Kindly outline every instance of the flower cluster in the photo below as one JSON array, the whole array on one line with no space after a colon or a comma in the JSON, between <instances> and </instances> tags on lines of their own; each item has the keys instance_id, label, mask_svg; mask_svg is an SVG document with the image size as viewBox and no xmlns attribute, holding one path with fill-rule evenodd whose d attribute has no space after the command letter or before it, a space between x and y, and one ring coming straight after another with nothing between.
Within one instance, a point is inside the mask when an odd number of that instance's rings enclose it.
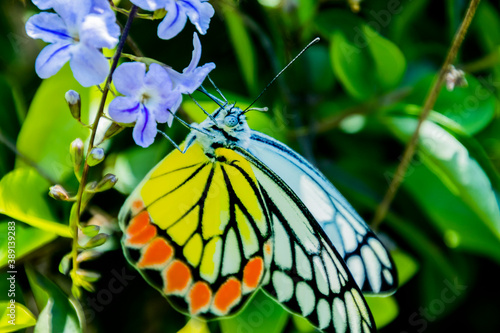
<instances>
[{"instance_id":1,"label":"flower cluster","mask_svg":"<svg viewBox=\"0 0 500 333\"><path fill-rule=\"evenodd\" d=\"M194 48L191 63L180 73L170 68L166 68L153 62L149 67L149 71L146 72L146 65L140 62L126 63L117 68L113 76L113 80L117 91L124 95L115 98L109 106L109 114L116 121L123 123L129 123L136 122L133 132L133 138L138 145L146 147L153 143L157 131L156 122L171 124L173 118L172 114L176 111L182 100L182 94L189 94L196 90L211 70L216 67L212 62L199 67L197 66L201 56L201 45L198 35L194 32L193 40Z\"/></svg>"},{"instance_id":2,"label":"flower cluster","mask_svg":"<svg viewBox=\"0 0 500 333\"><path fill-rule=\"evenodd\" d=\"M201 34L205 34L209 26L210 20L214 14L214 10L207 0L131 0L132 3L145 10L154 11L160 9L165 9L167 13L164 19L158 26L158 36L163 39L170 39L176 36L184 27L188 17L191 22Z\"/></svg>"},{"instance_id":3,"label":"flower cluster","mask_svg":"<svg viewBox=\"0 0 500 333\"><path fill-rule=\"evenodd\" d=\"M105 79L109 72L109 62L101 52L101 48L112 48L116 46L121 31L116 23L115 15L106 0L32 0L41 9L53 9L56 13L44 12L33 16L26 22L26 31L29 37L40 39L50 44L44 48L36 59L35 68L38 75L42 78L47 78L57 73L68 60L74 76L81 85L86 87L102 83Z\"/></svg>"},{"instance_id":4,"label":"flower cluster","mask_svg":"<svg viewBox=\"0 0 500 333\"><path fill-rule=\"evenodd\" d=\"M120 32L115 15L107 0L31 0L42 10L53 9L55 13L43 12L30 18L26 24L26 32L30 37L44 40L48 44L38 56L35 65L37 73L41 78L47 78L57 73L68 60L73 73L78 82L86 87L102 83L109 74L110 66L109 62L102 53L102 48L112 48L117 45ZM116 90L124 96L118 96L109 104L109 114L117 123L135 123L133 137L138 146L147 147L153 143L157 132L157 123L166 123L170 126L173 119L173 114L178 108L182 100L182 94L190 94L198 88L215 65L211 62L198 67L201 56L201 45L198 35L194 33L193 40L194 48L190 64L180 73L167 66L153 62L148 67L145 63L137 62L125 63L116 68L112 78ZM134 4L143 9L151 11L164 9L168 12L158 27L159 38L169 39L177 35L184 27L188 18L201 34L205 34L214 13L213 7L205 0L130 0Z\"/></svg>"}]
</instances>

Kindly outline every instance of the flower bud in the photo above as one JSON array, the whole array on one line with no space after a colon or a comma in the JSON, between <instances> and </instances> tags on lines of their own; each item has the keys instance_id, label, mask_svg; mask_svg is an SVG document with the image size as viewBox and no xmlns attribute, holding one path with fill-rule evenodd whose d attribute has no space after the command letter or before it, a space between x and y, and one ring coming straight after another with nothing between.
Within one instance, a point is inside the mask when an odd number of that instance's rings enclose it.
<instances>
[{"instance_id":1,"label":"flower bud","mask_svg":"<svg viewBox=\"0 0 500 333\"><path fill-rule=\"evenodd\" d=\"M102 255L102 252L101 252L97 250L85 250L81 252L80 252L77 257L77 262L80 263L86 261L90 261L95 259Z\"/></svg>"},{"instance_id":2,"label":"flower bud","mask_svg":"<svg viewBox=\"0 0 500 333\"><path fill-rule=\"evenodd\" d=\"M115 122L113 122L108 128L106 132L105 131L104 139L102 140L110 138L115 135L122 131L125 127Z\"/></svg>"},{"instance_id":3,"label":"flower bud","mask_svg":"<svg viewBox=\"0 0 500 333\"><path fill-rule=\"evenodd\" d=\"M103 161L105 157L104 150L101 148L93 148L90 152L90 153L87 159L87 162L89 166L94 166L98 164Z\"/></svg>"},{"instance_id":4,"label":"flower bud","mask_svg":"<svg viewBox=\"0 0 500 333\"><path fill-rule=\"evenodd\" d=\"M165 17L167 12L165 8L161 8L156 10L153 12L153 19L157 20Z\"/></svg>"},{"instance_id":5,"label":"flower bud","mask_svg":"<svg viewBox=\"0 0 500 333\"><path fill-rule=\"evenodd\" d=\"M83 157L83 141L79 138L77 138L71 143L70 148L70 153L74 168L76 174L80 169L82 163Z\"/></svg>"},{"instance_id":6,"label":"flower bud","mask_svg":"<svg viewBox=\"0 0 500 333\"><path fill-rule=\"evenodd\" d=\"M88 225L90 226L83 227L82 230L83 234L84 234L89 237L93 237L97 235L99 233L100 227L96 225Z\"/></svg>"},{"instance_id":7,"label":"flower bud","mask_svg":"<svg viewBox=\"0 0 500 333\"><path fill-rule=\"evenodd\" d=\"M65 95L65 98L67 102L70 109L70 111L72 115L76 120L80 121L81 117L81 99L79 93L73 90L68 90Z\"/></svg>"},{"instance_id":8,"label":"flower bud","mask_svg":"<svg viewBox=\"0 0 500 333\"><path fill-rule=\"evenodd\" d=\"M99 233L101 234L98 234L92 238L85 244L84 248L88 249L97 247L105 243L109 237L109 235L103 233Z\"/></svg>"},{"instance_id":9,"label":"flower bud","mask_svg":"<svg viewBox=\"0 0 500 333\"><path fill-rule=\"evenodd\" d=\"M111 189L115 185L118 180L114 174L107 173L102 179L96 186L94 191L97 192L102 192Z\"/></svg>"},{"instance_id":10,"label":"flower bud","mask_svg":"<svg viewBox=\"0 0 500 333\"><path fill-rule=\"evenodd\" d=\"M59 266L59 270L62 274L67 275L70 270L72 263L72 257L71 253L69 253L65 255L60 262Z\"/></svg>"},{"instance_id":11,"label":"flower bud","mask_svg":"<svg viewBox=\"0 0 500 333\"><path fill-rule=\"evenodd\" d=\"M65 201L69 201L70 199L70 197L68 193L61 185L57 184L58 185L51 186L49 189L49 195L53 198L57 200Z\"/></svg>"},{"instance_id":12,"label":"flower bud","mask_svg":"<svg viewBox=\"0 0 500 333\"><path fill-rule=\"evenodd\" d=\"M76 299L79 299L81 297L81 293L82 294L80 289L79 286L74 283L73 283L71 288L72 294ZM74 282L74 279L73 280Z\"/></svg>"},{"instance_id":13,"label":"flower bud","mask_svg":"<svg viewBox=\"0 0 500 333\"><path fill-rule=\"evenodd\" d=\"M87 282L94 282L98 280L101 276L98 272L90 271L82 269L77 269L77 275Z\"/></svg>"}]
</instances>

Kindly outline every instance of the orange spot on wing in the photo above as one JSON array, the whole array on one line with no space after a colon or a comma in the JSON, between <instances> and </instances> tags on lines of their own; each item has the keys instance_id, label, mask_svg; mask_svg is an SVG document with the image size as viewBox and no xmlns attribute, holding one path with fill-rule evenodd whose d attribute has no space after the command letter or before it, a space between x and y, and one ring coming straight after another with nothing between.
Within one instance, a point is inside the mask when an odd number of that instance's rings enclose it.
<instances>
[{"instance_id":1,"label":"orange spot on wing","mask_svg":"<svg viewBox=\"0 0 500 333\"><path fill-rule=\"evenodd\" d=\"M191 281L191 273L189 267L184 263L176 259L166 270L165 277L165 294L183 294L189 285Z\"/></svg>"},{"instance_id":2,"label":"orange spot on wing","mask_svg":"<svg viewBox=\"0 0 500 333\"><path fill-rule=\"evenodd\" d=\"M190 305L190 311L191 315L195 315L200 312L205 311L209 307L212 295L212 292L210 288L207 283L203 282L196 282L191 289L188 297Z\"/></svg>"},{"instance_id":3,"label":"orange spot on wing","mask_svg":"<svg viewBox=\"0 0 500 333\"><path fill-rule=\"evenodd\" d=\"M262 257L255 257L250 260L246 265L244 269L243 276L243 282L245 286L250 289L256 289L259 283L263 273L264 263Z\"/></svg>"},{"instance_id":4,"label":"orange spot on wing","mask_svg":"<svg viewBox=\"0 0 500 333\"><path fill-rule=\"evenodd\" d=\"M267 255L271 255L272 250L270 242L267 242L265 245L265 251Z\"/></svg>"},{"instance_id":5,"label":"orange spot on wing","mask_svg":"<svg viewBox=\"0 0 500 333\"><path fill-rule=\"evenodd\" d=\"M154 225L148 224L147 226L134 235L128 239L128 243L132 245L144 245L150 241L150 240L156 236L157 232L156 228Z\"/></svg>"},{"instance_id":6,"label":"orange spot on wing","mask_svg":"<svg viewBox=\"0 0 500 333\"><path fill-rule=\"evenodd\" d=\"M232 277L223 283L215 295L214 300L214 308L222 314L227 314L232 307L238 302L241 296L241 283L236 278Z\"/></svg>"},{"instance_id":7,"label":"orange spot on wing","mask_svg":"<svg viewBox=\"0 0 500 333\"><path fill-rule=\"evenodd\" d=\"M132 204L132 208L136 211L140 210L144 207L144 203L140 200L135 200Z\"/></svg>"},{"instance_id":8,"label":"orange spot on wing","mask_svg":"<svg viewBox=\"0 0 500 333\"><path fill-rule=\"evenodd\" d=\"M159 237L151 241L151 242L144 250L142 254L141 258L137 265L138 267L143 268L149 266L155 266L164 264L168 262L173 254L173 249L164 238Z\"/></svg>"},{"instance_id":9,"label":"orange spot on wing","mask_svg":"<svg viewBox=\"0 0 500 333\"><path fill-rule=\"evenodd\" d=\"M131 219L130 223L127 229L127 234L133 237L136 233L137 234L147 227L150 221L149 213L147 211L143 211Z\"/></svg>"}]
</instances>

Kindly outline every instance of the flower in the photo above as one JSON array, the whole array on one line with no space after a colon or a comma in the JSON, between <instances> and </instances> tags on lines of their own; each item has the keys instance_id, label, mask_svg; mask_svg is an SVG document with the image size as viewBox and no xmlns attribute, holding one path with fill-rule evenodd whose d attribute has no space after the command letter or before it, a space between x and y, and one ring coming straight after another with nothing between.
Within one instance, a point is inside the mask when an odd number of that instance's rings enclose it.
<instances>
[{"instance_id":1,"label":"flower","mask_svg":"<svg viewBox=\"0 0 500 333\"><path fill-rule=\"evenodd\" d=\"M53 8L56 13L43 12L33 16L26 22L26 32L31 38L43 40L49 44L41 51L36 60L35 67L37 74L42 78L47 78L57 73L68 60L74 76L81 85L87 87L102 83L105 79L109 71L109 65L108 61L99 49L106 48L112 48L117 44L120 33L120 29L116 22L114 13L106 0L34 0L33 2L42 9Z\"/></svg>"},{"instance_id":2,"label":"flower","mask_svg":"<svg viewBox=\"0 0 500 333\"><path fill-rule=\"evenodd\" d=\"M116 121L122 123L135 123L133 134L134 141L140 146L147 147L152 144L157 133L157 123L166 123L170 126L173 120L172 114L176 111L182 100L182 94L188 94L197 89L211 70L215 68L215 64L209 63L197 67L201 56L201 44L196 32L193 37L194 50L192 59L189 65L181 74L170 68L166 68L153 62L146 73L146 64L138 62L124 63L117 68L113 75L113 80L116 90L124 95L116 97L109 105L109 115Z\"/></svg>"},{"instance_id":3,"label":"flower","mask_svg":"<svg viewBox=\"0 0 500 333\"><path fill-rule=\"evenodd\" d=\"M113 75L113 80L116 90L126 96L118 96L109 104L109 115L116 121L123 123L131 123L136 122L133 132L134 141L140 146L147 147L152 144L157 133L156 122L167 122L172 117L166 109L176 109L178 106L177 102L180 96L180 92L176 92L172 90L172 82L165 69L160 65L154 63L149 66L149 70L146 74L146 67L145 63L133 62L120 65L115 71Z\"/></svg>"},{"instance_id":4,"label":"flower","mask_svg":"<svg viewBox=\"0 0 500 333\"><path fill-rule=\"evenodd\" d=\"M131 2L143 9L153 11L160 9L166 9L167 13L164 19L158 26L158 36L163 39L170 39L176 36L184 27L188 17L191 22L201 34L205 34L209 26L210 20L215 13L212 5L208 3L208 0L131 0Z\"/></svg>"},{"instance_id":5,"label":"flower","mask_svg":"<svg viewBox=\"0 0 500 333\"><path fill-rule=\"evenodd\" d=\"M174 88L184 94L191 94L199 87L206 77L215 67L215 63L208 63L198 67L198 64L201 57L201 43L197 34L193 33L193 46L192 59L189 65L183 70L182 74L170 68L166 68L167 71L174 84Z\"/></svg>"}]
</instances>

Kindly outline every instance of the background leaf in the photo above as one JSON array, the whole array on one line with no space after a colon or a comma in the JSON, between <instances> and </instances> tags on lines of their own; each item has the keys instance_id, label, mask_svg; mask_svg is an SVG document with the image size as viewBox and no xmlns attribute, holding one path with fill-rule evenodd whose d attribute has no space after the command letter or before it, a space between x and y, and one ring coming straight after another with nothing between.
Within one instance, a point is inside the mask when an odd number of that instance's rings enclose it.
<instances>
[{"instance_id":1,"label":"background leaf","mask_svg":"<svg viewBox=\"0 0 500 333\"><path fill-rule=\"evenodd\" d=\"M57 235L53 233L25 225L22 223L17 222L15 226L15 240L16 260L19 260L28 254L48 243L55 239ZM8 257L8 221L2 221L0 224L0 268L4 267L7 263Z\"/></svg>"},{"instance_id":2,"label":"background leaf","mask_svg":"<svg viewBox=\"0 0 500 333\"><path fill-rule=\"evenodd\" d=\"M4 176L0 182L0 213L7 215L14 219L21 221L32 226L57 235L65 237L70 237L69 227L58 222L48 204L49 197L48 190L50 184L33 169L29 168L19 168Z\"/></svg>"},{"instance_id":3,"label":"background leaf","mask_svg":"<svg viewBox=\"0 0 500 333\"><path fill-rule=\"evenodd\" d=\"M66 294L63 293L54 283L31 268L27 268L26 273L38 307L40 312L34 333L69 332L82 332L81 324L78 317L77 310Z\"/></svg>"}]
</instances>

